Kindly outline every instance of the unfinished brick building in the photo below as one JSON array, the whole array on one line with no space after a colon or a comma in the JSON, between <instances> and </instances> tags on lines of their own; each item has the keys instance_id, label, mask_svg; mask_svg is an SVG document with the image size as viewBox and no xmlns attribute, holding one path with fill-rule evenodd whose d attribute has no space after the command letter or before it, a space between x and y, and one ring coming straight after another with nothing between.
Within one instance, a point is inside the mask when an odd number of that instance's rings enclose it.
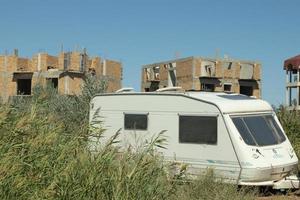
<instances>
[{"instance_id":1,"label":"unfinished brick building","mask_svg":"<svg viewBox=\"0 0 300 200\"><path fill-rule=\"evenodd\" d=\"M199 57L188 57L186 58L178 59L145 65L142 68L142 91L154 91L160 88L168 87L179 86L186 90L203 91L219 91L241 93L250 96L255 96L260 99L261 95L261 64L254 61L249 61L226 59L214 59Z\"/></svg>"},{"instance_id":2,"label":"unfinished brick building","mask_svg":"<svg viewBox=\"0 0 300 200\"><path fill-rule=\"evenodd\" d=\"M38 83L45 86L47 82L52 84L54 88L56 88L60 94L71 95L76 95L81 93L81 87L87 74L91 74L102 80L106 81L108 87L106 91L111 92L121 88L122 72L122 66L120 62L111 60L103 59L99 57L89 57L85 50L81 52L76 51L70 52L62 52L57 56L52 56L46 53L39 53L30 58L20 58L17 51L16 49L12 55L0 55L0 80L1 96L2 100L7 101L9 97L20 95L31 95L33 87Z\"/></svg>"},{"instance_id":3,"label":"unfinished brick building","mask_svg":"<svg viewBox=\"0 0 300 200\"><path fill-rule=\"evenodd\" d=\"M296 56L292 57L284 61L284 69L286 72L286 104L287 108L291 110L295 109L296 110L300 110L300 54Z\"/></svg>"}]
</instances>

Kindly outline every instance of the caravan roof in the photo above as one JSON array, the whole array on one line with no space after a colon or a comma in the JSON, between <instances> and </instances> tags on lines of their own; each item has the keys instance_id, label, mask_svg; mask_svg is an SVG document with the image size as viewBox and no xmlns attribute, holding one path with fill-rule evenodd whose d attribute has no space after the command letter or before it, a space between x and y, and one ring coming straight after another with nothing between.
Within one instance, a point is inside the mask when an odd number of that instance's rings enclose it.
<instances>
[{"instance_id":1,"label":"caravan roof","mask_svg":"<svg viewBox=\"0 0 300 200\"><path fill-rule=\"evenodd\" d=\"M182 92L175 91L177 92L134 92L114 93L100 94L100 96L115 95L162 95L183 96L195 99L215 105L219 108L222 113L230 113L263 112L272 112L273 110L271 106L265 101L257 98L239 94L231 94L220 92L192 92L191 91L187 92Z\"/></svg>"},{"instance_id":2,"label":"caravan roof","mask_svg":"<svg viewBox=\"0 0 300 200\"><path fill-rule=\"evenodd\" d=\"M258 112L269 111L269 112L273 111L272 106L271 108L270 104L263 100L248 96L239 94L231 94L219 92L185 92L186 95L194 98L212 103L218 106L222 113L228 113L250 112Z\"/></svg>"}]
</instances>

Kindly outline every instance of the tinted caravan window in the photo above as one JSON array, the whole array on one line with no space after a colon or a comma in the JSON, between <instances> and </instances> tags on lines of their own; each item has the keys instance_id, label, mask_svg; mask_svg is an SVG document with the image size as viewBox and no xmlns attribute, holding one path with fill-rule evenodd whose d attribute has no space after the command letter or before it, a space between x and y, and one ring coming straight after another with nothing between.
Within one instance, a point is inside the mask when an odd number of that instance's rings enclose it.
<instances>
[{"instance_id":1,"label":"tinted caravan window","mask_svg":"<svg viewBox=\"0 0 300 200\"><path fill-rule=\"evenodd\" d=\"M246 144L251 145L260 146L273 145L281 143L286 139L283 133L272 115L253 116L249 115L250 116L242 116L232 117L232 120L236 127Z\"/></svg>"},{"instance_id":2,"label":"tinted caravan window","mask_svg":"<svg viewBox=\"0 0 300 200\"><path fill-rule=\"evenodd\" d=\"M182 143L187 143L206 144L217 144L217 117L207 116L179 116L179 142Z\"/></svg>"},{"instance_id":3,"label":"tinted caravan window","mask_svg":"<svg viewBox=\"0 0 300 200\"><path fill-rule=\"evenodd\" d=\"M124 126L125 130L147 130L148 120L148 115L146 114L124 114Z\"/></svg>"}]
</instances>

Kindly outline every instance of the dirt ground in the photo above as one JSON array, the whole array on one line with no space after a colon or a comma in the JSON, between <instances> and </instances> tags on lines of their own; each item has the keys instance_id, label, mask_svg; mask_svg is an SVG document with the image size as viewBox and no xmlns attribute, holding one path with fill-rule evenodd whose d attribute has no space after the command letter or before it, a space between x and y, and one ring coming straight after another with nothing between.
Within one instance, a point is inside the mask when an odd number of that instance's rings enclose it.
<instances>
[{"instance_id":1,"label":"dirt ground","mask_svg":"<svg viewBox=\"0 0 300 200\"><path fill-rule=\"evenodd\" d=\"M287 195L273 195L275 196L262 197L258 197L257 200L300 200L300 196L290 195L291 196Z\"/></svg>"},{"instance_id":2,"label":"dirt ground","mask_svg":"<svg viewBox=\"0 0 300 200\"><path fill-rule=\"evenodd\" d=\"M300 194L299 196L298 192L296 193L291 193L283 195L284 194L272 194L267 196L257 197L257 200L300 200Z\"/></svg>"},{"instance_id":3,"label":"dirt ground","mask_svg":"<svg viewBox=\"0 0 300 200\"><path fill-rule=\"evenodd\" d=\"M260 200L300 200L300 190L295 190L297 191L290 191L285 194L279 193L281 192L273 191L268 191L265 193L261 193L258 195L260 196L255 199Z\"/></svg>"}]
</instances>

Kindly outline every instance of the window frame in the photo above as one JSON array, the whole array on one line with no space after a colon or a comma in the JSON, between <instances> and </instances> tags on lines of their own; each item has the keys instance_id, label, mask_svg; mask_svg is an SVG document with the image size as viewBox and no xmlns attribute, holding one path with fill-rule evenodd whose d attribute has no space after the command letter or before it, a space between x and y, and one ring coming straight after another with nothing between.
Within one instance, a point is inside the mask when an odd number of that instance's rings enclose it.
<instances>
[{"instance_id":1,"label":"window frame","mask_svg":"<svg viewBox=\"0 0 300 200\"><path fill-rule=\"evenodd\" d=\"M219 114L185 114L181 113L179 114L178 115L178 143L181 144L191 144L202 145L206 145L217 146L218 144L218 130L219 130L218 126L219 122L218 123L219 118ZM211 118L215 118L216 126L216 139L214 143L202 142L185 142L181 141L180 136L180 117L192 117Z\"/></svg>"},{"instance_id":2,"label":"window frame","mask_svg":"<svg viewBox=\"0 0 300 200\"><path fill-rule=\"evenodd\" d=\"M27 96L28 95L32 95L32 91L33 87L32 82L32 78L28 79L30 78L22 79L24 78L20 78L16 80L16 87L17 91L16 94L19 95Z\"/></svg>"},{"instance_id":3,"label":"window frame","mask_svg":"<svg viewBox=\"0 0 300 200\"><path fill-rule=\"evenodd\" d=\"M147 131L149 126L149 113L144 113L128 112L124 112L123 115L123 124L124 130L128 130L141 131ZM146 129L142 129L138 128L139 129L135 128L137 129L131 128L127 128L126 125L126 115L142 115L146 116Z\"/></svg>"},{"instance_id":4,"label":"window frame","mask_svg":"<svg viewBox=\"0 0 300 200\"><path fill-rule=\"evenodd\" d=\"M214 92L216 88L216 85L215 84L207 83L201 83L200 88L201 86L201 91L212 92ZM210 86L212 86L211 90L210 88L209 90Z\"/></svg>"},{"instance_id":5,"label":"window frame","mask_svg":"<svg viewBox=\"0 0 300 200\"><path fill-rule=\"evenodd\" d=\"M248 146L257 147L266 147L275 145L279 145L283 143L287 140L287 137L284 131L280 125L281 124L277 124L277 121L275 117L275 114L271 113L262 113L260 114L252 114L234 115L230 115L230 118L234 126L234 127L237 131L239 135L242 139L244 143ZM256 117L256 116L260 117L271 116L276 124L277 127L271 127L276 129L278 129L277 128L281 131L284 138L284 140L276 144L260 145L257 142L257 138L255 138L252 134L251 130L249 130L249 128L247 124L246 123L246 128L247 128L249 132L251 137L253 140L255 144L255 145L248 144L244 139L244 138L237 127L233 120L235 118L239 118L239 119L246 117ZM275 135L279 133L273 133L275 137L280 137L279 135ZM245 123L244 120L245 119L243 119L243 123ZM268 123L267 125L269 126Z\"/></svg>"},{"instance_id":6,"label":"window frame","mask_svg":"<svg viewBox=\"0 0 300 200\"><path fill-rule=\"evenodd\" d=\"M58 91L58 87L59 79L58 77L55 77L51 78L46 78L46 82L47 84L52 86L56 91Z\"/></svg>"}]
</instances>

